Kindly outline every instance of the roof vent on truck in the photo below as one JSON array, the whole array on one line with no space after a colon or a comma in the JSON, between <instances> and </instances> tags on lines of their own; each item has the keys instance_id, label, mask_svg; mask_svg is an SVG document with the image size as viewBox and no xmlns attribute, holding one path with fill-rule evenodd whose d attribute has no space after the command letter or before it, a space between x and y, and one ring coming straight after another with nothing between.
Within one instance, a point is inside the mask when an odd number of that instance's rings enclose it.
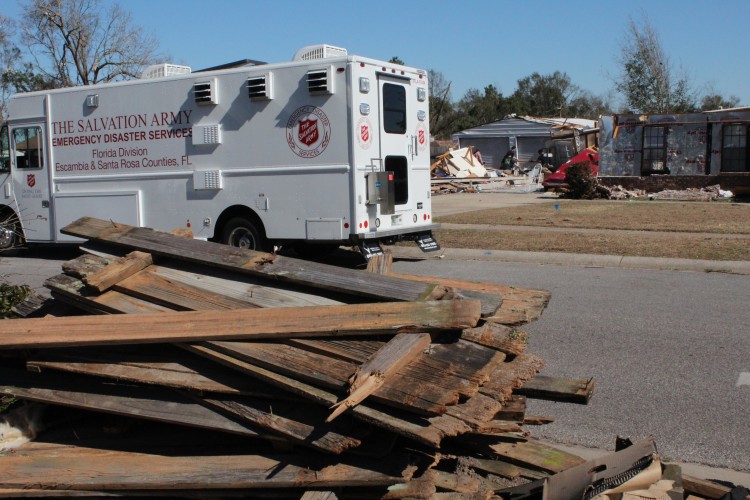
<instances>
[{"instance_id":1,"label":"roof vent on truck","mask_svg":"<svg viewBox=\"0 0 750 500\"><path fill-rule=\"evenodd\" d=\"M346 49L325 44L319 44L317 45L312 45L304 47L297 51L292 60L295 61L306 61L346 56L348 53Z\"/></svg>"},{"instance_id":2,"label":"roof vent on truck","mask_svg":"<svg viewBox=\"0 0 750 500\"><path fill-rule=\"evenodd\" d=\"M188 66L175 65L175 64L162 63L149 66L142 71L141 78L144 79L158 78L176 76L191 73L191 68Z\"/></svg>"}]
</instances>

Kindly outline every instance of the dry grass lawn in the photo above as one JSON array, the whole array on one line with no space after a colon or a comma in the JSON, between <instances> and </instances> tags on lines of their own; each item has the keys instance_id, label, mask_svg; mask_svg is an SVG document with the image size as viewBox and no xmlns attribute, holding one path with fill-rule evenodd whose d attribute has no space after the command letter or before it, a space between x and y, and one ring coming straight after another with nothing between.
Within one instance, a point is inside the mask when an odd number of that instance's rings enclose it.
<instances>
[{"instance_id":1,"label":"dry grass lawn","mask_svg":"<svg viewBox=\"0 0 750 500\"><path fill-rule=\"evenodd\" d=\"M750 204L743 204L724 202L652 202L559 200L546 203L463 213L436 218L436 222L535 226L606 229L737 234L750 234Z\"/></svg>"},{"instance_id":2,"label":"dry grass lawn","mask_svg":"<svg viewBox=\"0 0 750 500\"><path fill-rule=\"evenodd\" d=\"M549 203L471 212L436 218L437 223L509 225L528 226L522 230L442 229L436 232L437 239L443 247L501 250L557 252L715 260L750 261L750 237L722 237L722 235L750 235L750 205L724 202L626 202L558 200ZM561 231L544 231L542 227L571 228L571 232ZM573 231L574 227L598 230L585 233ZM641 233L629 233L616 230L645 231Z\"/></svg>"}]
</instances>

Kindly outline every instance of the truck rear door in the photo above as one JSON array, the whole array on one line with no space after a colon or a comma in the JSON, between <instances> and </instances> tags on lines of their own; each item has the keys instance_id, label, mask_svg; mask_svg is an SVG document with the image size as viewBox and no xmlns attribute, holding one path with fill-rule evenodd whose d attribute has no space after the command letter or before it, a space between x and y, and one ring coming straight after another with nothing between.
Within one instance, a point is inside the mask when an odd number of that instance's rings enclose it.
<instances>
[{"instance_id":1,"label":"truck rear door","mask_svg":"<svg viewBox=\"0 0 750 500\"><path fill-rule=\"evenodd\" d=\"M406 205L409 201L409 173L411 169L411 164L418 151L415 135L409 132L415 125L409 122L415 120L415 113L410 79L403 79L386 76L381 74L378 79L380 102L380 155L385 171L393 172L395 197L395 206Z\"/></svg>"},{"instance_id":2,"label":"truck rear door","mask_svg":"<svg viewBox=\"0 0 750 500\"><path fill-rule=\"evenodd\" d=\"M10 126L12 191L18 205L16 209L22 224L26 240L44 242L53 240L52 235L52 221L50 205L49 156L46 150L45 127L44 123L29 123Z\"/></svg>"}]
</instances>

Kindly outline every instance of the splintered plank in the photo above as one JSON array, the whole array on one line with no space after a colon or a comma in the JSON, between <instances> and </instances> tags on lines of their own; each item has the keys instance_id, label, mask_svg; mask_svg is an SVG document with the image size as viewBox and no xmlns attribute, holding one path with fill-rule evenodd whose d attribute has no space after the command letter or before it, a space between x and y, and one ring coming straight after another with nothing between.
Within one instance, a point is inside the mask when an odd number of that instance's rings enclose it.
<instances>
[{"instance_id":1,"label":"splintered plank","mask_svg":"<svg viewBox=\"0 0 750 500\"><path fill-rule=\"evenodd\" d=\"M420 334L400 334L395 336L390 340L360 366L354 374L349 389L349 394L346 399L334 405L334 410L326 420L330 422L346 410L360 403L368 396L384 385L389 379L393 379L399 369L404 367L418 357L431 341L430 335L426 333Z\"/></svg>"},{"instance_id":2,"label":"splintered plank","mask_svg":"<svg viewBox=\"0 0 750 500\"><path fill-rule=\"evenodd\" d=\"M298 396L305 398L316 404L328 407L338 402L338 397L335 393L266 369L225 354L210 345L183 344L182 347L210 359ZM398 415L394 410L374 404L370 401L365 402L351 409L352 416L386 430L432 447L438 447L445 434L442 429L430 425L423 419L406 414ZM471 429L464 424L461 432L467 432Z\"/></svg>"},{"instance_id":3,"label":"splintered plank","mask_svg":"<svg viewBox=\"0 0 750 500\"><path fill-rule=\"evenodd\" d=\"M486 319L489 321L509 325L519 325L537 320L547 306L551 295L549 291L545 290L516 287L489 283L450 279L431 276L427 277L415 275L397 274L391 274L391 276L416 281L435 283L447 288L461 290L471 290L475 292L480 292L499 295L502 299L502 303L498 309Z\"/></svg>"},{"instance_id":4,"label":"splintered plank","mask_svg":"<svg viewBox=\"0 0 750 500\"><path fill-rule=\"evenodd\" d=\"M400 378L410 381L409 384L419 381L442 388L445 392L456 393L463 397L470 397L476 393L480 385L488 381L494 372L504 362L505 354L461 340L455 342L452 337L447 343L433 342L417 360L397 372ZM366 362L384 343L375 341L334 339L324 340L290 339L285 343L313 352L359 364Z\"/></svg>"},{"instance_id":5,"label":"splintered plank","mask_svg":"<svg viewBox=\"0 0 750 500\"><path fill-rule=\"evenodd\" d=\"M462 339L495 349L506 354L514 356L521 354L526 350L528 334L515 328L491 322L486 322L478 327L463 330L461 336Z\"/></svg>"},{"instance_id":6,"label":"splintered plank","mask_svg":"<svg viewBox=\"0 0 750 500\"><path fill-rule=\"evenodd\" d=\"M150 385L157 385L192 391L250 395L262 397L280 396L277 391L259 381L249 379L236 372L174 347L161 345L154 349L123 350L119 345L116 349L96 348L81 348L37 351L26 356L26 366L31 371L39 371L49 369L92 376L103 377Z\"/></svg>"},{"instance_id":7,"label":"splintered plank","mask_svg":"<svg viewBox=\"0 0 750 500\"><path fill-rule=\"evenodd\" d=\"M339 454L349 449L359 447L368 430L360 424L359 428L351 425L324 424L327 412L324 408L279 401L262 400L255 398L215 398L205 397L200 400L210 406L248 423L306 446L330 453Z\"/></svg>"},{"instance_id":8,"label":"splintered plank","mask_svg":"<svg viewBox=\"0 0 750 500\"><path fill-rule=\"evenodd\" d=\"M11 395L23 399L157 421L234 433L254 437L259 436L257 430L248 425L236 422L224 416L172 391L160 388L125 386L95 381L79 377L44 377L19 371L3 370L0 373L4 385L0 387L0 393Z\"/></svg>"},{"instance_id":9,"label":"splintered plank","mask_svg":"<svg viewBox=\"0 0 750 500\"><path fill-rule=\"evenodd\" d=\"M170 312L144 315L113 315L94 317L11 319L0 322L0 348L31 348L115 344L183 342L202 340L230 340L320 336L348 334L359 335L462 329L476 325L479 318L479 303L474 301L428 301L269 309Z\"/></svg>"},{"instance_id":10,"label":"splintered plank","mask_svg":"<svg viewBox=\"0 0 750 500\"><path fill-rule=\"evenodd\" d=\"M205 241L185 239L170 234L89 217L84 217L61 229L64 234L111 243L154 254L239 272L269 277L284 282L292 283L375 299L410 301L436 299L445 295L446 290L432 283L423 283L333 266L222 245Z\"/></svg>"},{"instance_id":11,"label":"splintered plank","mask_svg":"<svg viewBox=\"0 0 750 500\"><path fill-rule=\"evenodd\" d=\"M583 404L587 404L593 394L594 388L594 384L593 379L574 379L543 376L539 375L528 381L521 387L513 391L517 394L525 395L530 398Z\"/></svg>"},{"instance_id":12,"label":"splintered plank","mask_svg":"<svg viewBox=\"0 0 750 500\"><path fill-rule=\"evenodd\" d=\"M358 367L357 364L331 358L283 344L258 342L211 342L210 347L223 353L253 364L311 384L342 393L347 389L349 379ZM458 395L413 379L409 380L397 379L395 383L382 386L375 390L371 397L375 401L427 415L443 414L446 410L445 405L455 404L458 400Z\"/></svg>"},{"instance_id":13,"label":"splintered plank","mask_svg":"<svg viewBox=\"0 0 750 500\"><path fill-rule=\"evenodd\" d=\"M525 420L526 404L527 401L525 396L520 396L515 394L505 401L502 406L502 409L496 414L495 419L502 421L509 421L522 422Z\"/></svg>"},{"instance_id":14,"label":"splintered plank","mask_svg":"<svg viewBox=\"0 0 750 500\"><path fill-rule=\"evenodd\" d=\"M411 456L404 454L393 454L382 460L355 458L327 457L317 454L249 454L181 456L158 455L67 446L31 454L21 452L1 458L0 481L4 488L26 488L30 486L47 490L101 490L115 492L162 491L159 496L183 490L192 494L220 489L235 490L245 489L256 490L268 488L278 491L282 488L317 488L386 486L408 480L416 467L410 466Z\"/></svg>"},{"instance_id":15,"label":"splintered plank","mask_svg":"<svg viewBox=\"0 0 750 500\"><path fill-rule=\"evenodd\" d=\"M88 275L83 278L84 283L91 289L99 293L102 293L114 285L153 264L153 259L151 255L143 252L136 251L130 253L123 258L104 267L95 272Z\"/></svg>"},{"instance_id":16,"label":"splintered plank","mask_svg":"<svg viewBox=\"0 0 750 500\"><path fill-rule=\"evenodd\" d=\"M540 371L544 364L542 359L528 353L524 353L505 363L502 368L495 371L491 380L489 381L480 388L480 392L503 402L509 398L514 390L520 388L529 380L530 380Z\"/></svg>"}]
</instances>

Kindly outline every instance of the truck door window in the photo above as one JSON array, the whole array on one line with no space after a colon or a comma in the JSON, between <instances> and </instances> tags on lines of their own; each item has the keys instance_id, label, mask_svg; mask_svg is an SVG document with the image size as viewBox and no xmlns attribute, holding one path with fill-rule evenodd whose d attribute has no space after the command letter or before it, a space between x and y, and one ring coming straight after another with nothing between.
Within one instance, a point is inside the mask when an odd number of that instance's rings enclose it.
<instances>
[{"instance_id":1,"label":"truck door window","mask_svg":"<svg viewBox=\"0 0 750 500\"><path fill-rule=\"evenodd\" d=\"M383 115L384 129L386 133L395 134L405 134L407 126L406 119L406 91L405 86L388 83L384 83L383 88Z\"/></svg>"},{"instance_id":2,"label":"truck door window","mask_svg":"<svg viewBox=\"0 0 750 500\"><path fill-rule=\"evenodd\" d=\"M13 129L13 141L15 152L15 159L16 167L20 169L36 169L43 168L42 140L41 127L25 127Z\"/></svg>"},{"instance_id":3,"label":"truck door window","mask_svg":"<svg viewBox=\"0 0 750 500\"><path fill-rule=\"evenodd\" d=\"M4 126L0 131L0 173L6 173L10 171L10 152L9 141L8 128Z\"/></svg>"}]
</instances>

